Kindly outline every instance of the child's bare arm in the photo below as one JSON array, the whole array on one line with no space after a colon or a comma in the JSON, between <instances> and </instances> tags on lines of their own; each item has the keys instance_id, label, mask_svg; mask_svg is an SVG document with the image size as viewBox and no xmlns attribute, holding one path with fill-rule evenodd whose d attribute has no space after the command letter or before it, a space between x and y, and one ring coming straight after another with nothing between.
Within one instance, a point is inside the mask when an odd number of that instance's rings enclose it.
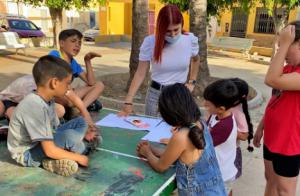
<instances>
[{"instance_id":1,"label":"child's bare arm","mask_svg":"<svg viewBox=\"0 0 300 196\"><path fill-rule=\"evenodd\" d=\"M160 158L156 157L155 155L151 149L150 144L146 142L147 143L140 144L137 146L137 150L138 154L145 157L148 161L151 167L155 170L159 172L163 172L169 168L180 156L184 150L186 145L185 144L185 138L180 134L175 134L171 139L167 146L165 151L161 154Z\"/></svg>"},{"instance_id":2,"label":"child's bare arm","mask_svg":"<svg viewBox=\"0 0 300 196\"><path fill-rule=\"evenodd\" d=\"M69 90L65 95L70 102L79 110L81 114L85 119L87 122L89 126L93 126L94 124L93 120L92 119L83 102L77 94L76 96L76 94L73 90Z\"/></svg>"},{"instance_id":3,"label":"child's bare arm","mask_svg":"<svg viewBox=\"0 0 300 196\"><path fill-rule=\"evenodd\" d=\"M258 126L254 135L253 141L253 145L258 148L259 148L261 144L260 143L263 135L264 125L264 117L263 117L260 122Z\"/></svg>"},{"instance_id":4,"label":"child's bare arm","mask_svg":"<svg viewBox=\"0 0 300 196\"><path fill-rule=\"evenodd\" d=\"M101 57L101 54L99 54L94 52L90 52L86 54L84 58L86 68L86 72L82 72L80 75L80 78L90 86L94 85L96 82L94 75L93 69L92 67L91 60L96 57Z\"/></svg>"},{"instance_id":5,"label":"child's bare arm","mask_svg":"<svg viewBox=\"0 0 300 196\"><path fill-rule=\"evenodd\" d=\"M151 150L155 156L160 157L162 157L160 156L164 153L165 149L163 149L156 147L152 145L150 146Z\"/></svg>"},{"instance_id":6,"label":"child's bare arm","mask_svg":"<svg viewBox=\"0 0 300 196\"><path fill-rule=\"evenodd\" d=\"M248 133L246 132L239 132L238 130L237 139L244 141L246 141L248 137Z\"/></svg>"},{"instance_id":7,"label":"child's bare arm","mask_svg":"<svg viewBox=\"0 0 300 196\"><path fill-rule=\"evenodd\" d=\"M279 36L279 42L280 46L272 61L265 78L265 83L273 88L281 90L300 90L300 85L299 87L300 80L299 73L294 73L296 72L291 73L283 74L283 71L284 63L286 59L289 48L290 47L294 44L300 44L297 42L293 43L295 38L295 26L291 25L288 26L282 30Z\"/></svg>"},{"instance_id":8,"label":"child's bare arm","mask_svg":"<svg viewBox=\"0 0 300 196\"><path fill-rule=\"evenodd\" d=\"M75 153L74 152L70 152L56 146L53 141L49 140L47 141L41 141L41 145L46 156L53 159L68 159L76 161L79 164L83 166L88 166L88 163L89 161L87 156Z\"/></svg>"}]
</instances>

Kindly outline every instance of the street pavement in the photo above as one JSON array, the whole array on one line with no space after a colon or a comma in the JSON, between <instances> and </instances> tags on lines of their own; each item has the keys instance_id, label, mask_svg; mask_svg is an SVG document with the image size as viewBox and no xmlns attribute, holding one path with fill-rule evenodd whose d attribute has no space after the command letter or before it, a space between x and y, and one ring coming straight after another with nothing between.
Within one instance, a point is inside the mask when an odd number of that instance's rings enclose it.
<instances>
[{"instance_id":1,"label":"street pavement","mask_svg":"<svg viewBox=\"0 0 300 196\"><path fill-rule=\"evenodd\" d=\"M269 65L247 61L242 55L223 52L225 55L209 55L208 58L209 67L211 76L223 78L230 77L239 77L245 80L253 87L260 92L264 100L262 104L250 110L250 114L255 128L263 115L267 100L270 98L271 90L264 83L264 77ZM128 72L130 52L130 43L120 42L121 43L104 44L96 46L92 43L85 43L82 47L80 54L76 58L79 63L83 64L83 55L90 51L98 52L102 54L102 58L93 59L93 65L96 77L100 77L107 74L118 73L124 73ZM263 195L265 183L264 176L264 170L262 154L262 148L256 149L251 153L246 150L247 146L247 142L242 142L243 160L243 172L242 177L238 179L234 185L233 194L239 196L256 196ZM0 50L0 89L2 89L16 78L25 74L30 74L33 65L39 57L47 54L51 50L48 48L27 48L27 57L22 54L16 55L14 50ZM296 195L300 195L300 184L298 181L297 191Z\"/></svg>"}]
</instances>

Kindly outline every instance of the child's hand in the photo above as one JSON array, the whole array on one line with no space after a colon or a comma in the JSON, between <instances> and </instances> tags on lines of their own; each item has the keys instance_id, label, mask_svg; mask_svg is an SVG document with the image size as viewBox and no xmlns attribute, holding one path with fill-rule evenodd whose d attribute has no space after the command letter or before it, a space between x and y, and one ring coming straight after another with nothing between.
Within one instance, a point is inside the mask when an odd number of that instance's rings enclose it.
<instances>
[{"instance_id":1,"label":"child's hand","mask_svg":"<svg viewBox=\"0 0 300 196\"><path fill-rule=\"evenodd\" d=\"M90 61L92 59L96 57L102 57L102 55L94 52L90 52L88 53L84 56L84 60L86 61Z\"/></svg>"},{"instance_id":2,"label":"child's hand","mask_svg":"<svg viewBox=\"0 0 300 196\"><path fill-rule=\"evenodd\" d=\"M286 27L280 32L279 37L279 42L281 48L284 45L290 46L294 41L295 37L295 26L293 25L289 25Z\"/></svg>"},{"instance_id":3,"label":"child's hand","mask_svg":"<svg viewBox=\"0 0 300 196\"><path fill-rule=\"evenodd\" d=\"M89 162L89 161L88 157L84 155L80 155L80 157L78 161L77 159L77 163L81 165L82 166L83 166L87 167Z\"/></svg>"},{"instance_id":4,"label":"child's hand","mask_svg":"<svg viewBox=\"0 0 300 196\"><path fill-rule=\"evenodd\" d=\"M88 130L85 135L84 139L90 142L91 141L95 139L99 134L98 134L97 130L93 130L89 129Z\"/></svg>"},{"instance_id":5,"label":"child's hand","mask_svg":"<svg viewBox=\"0 0 300 196\"><path fill-rule=\"evenodd\" d=\"M253 144L253 145L258 148L261 146L261 142L260 144L263 134L263 129L259 126L258 126L256 131L254 135Z\"/></svg>"},{"instance_id":6,"label":"child's hand","mask_svg":"<svg viewBox=\"0 0 300 196\"><path fill-rule=\"evenodd\" d=\"M138 155L140 156L147 157L148 152L151 151L150 145L148 141L142 141L137 145L136 150Z\"/></svg>"}]
</instances>

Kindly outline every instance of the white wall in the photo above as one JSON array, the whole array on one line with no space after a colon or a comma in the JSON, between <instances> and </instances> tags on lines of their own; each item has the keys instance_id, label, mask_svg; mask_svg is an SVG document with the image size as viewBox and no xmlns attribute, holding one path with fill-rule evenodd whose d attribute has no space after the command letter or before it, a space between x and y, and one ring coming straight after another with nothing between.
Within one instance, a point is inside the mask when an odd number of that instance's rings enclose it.
<instances>
[{"instance_id":1,"label":"white wall","mask_svg":"<svg viewBox=\"0 0 300 196\"><path fill-rule=\"evenodd\" d=\"M218 24L217 19L216 17L211 17L210 21L209 22L209 26L207 28L207 42L210 43L214 37L215 37L216 33L220 28Z\"/></svg>"},{"instance_id":2,"label":"white wall","mask_svg":"<svg viewBox=\"0 0 300 196\"><path fill-rule=\"evenodd\" d=\"M25 16L27 18L33 22L39 27L41 27L42 31L47 35L51 35L52 33L52 24L50 15L48 7L43 6L39 7L33 7L29 5L24 5L23 3L19 3L19 6L17 3L12 0L7 0L5 4L7 5L7 12L8 14ZM95 16L96 23L94 24L98 24L98 7L94 8L92 8L88 10L82 11L77 11L76 9L63 11L63 20L62 25L63 29L71 28L75 28L82 32L90 28L90 10L95 12Z\"/></svg>"}]
</instances>

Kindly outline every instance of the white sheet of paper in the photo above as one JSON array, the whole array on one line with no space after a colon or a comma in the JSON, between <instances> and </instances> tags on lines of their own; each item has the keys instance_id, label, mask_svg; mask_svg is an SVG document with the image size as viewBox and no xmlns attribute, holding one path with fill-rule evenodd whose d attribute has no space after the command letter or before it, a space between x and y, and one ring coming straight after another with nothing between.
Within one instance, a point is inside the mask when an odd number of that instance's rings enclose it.
<instances>
[{"instance_id":1,"label":"white sheet of paper","mask_svg":"<svg viewBox=\"0 0 300 196\"><path fill-rule=\"evenodd\" d=\"M149 126L148 128L138 128L138 127L133 125L129 122L124 119L127 117L119 117L115 114L109 114L106 116L101 120L97 122L96 121L96 125L100 126L115 127L127 129L136 130L149 130L156 126L161 120L160 118L150 118L138 116L134 116L134 118L139 119L143 122L144 122L150 125ZM131 118L133 117L132 115Z\"/></svg>"},{"instance_id":2,"label":"white sheet of paper","mask_svg":"<svg viewBox=\"0 0 300 196\"><path fill-rule=\"evenodd\" d=\"M165 138L171 138L172 134L171 131L172 127L165 122L162 122L161 124L156 127L152 127L149 131L149 133L142 138L142 140L146 140L154 142L160 142L160 139Z\"/></svg>"}]
</instances>

